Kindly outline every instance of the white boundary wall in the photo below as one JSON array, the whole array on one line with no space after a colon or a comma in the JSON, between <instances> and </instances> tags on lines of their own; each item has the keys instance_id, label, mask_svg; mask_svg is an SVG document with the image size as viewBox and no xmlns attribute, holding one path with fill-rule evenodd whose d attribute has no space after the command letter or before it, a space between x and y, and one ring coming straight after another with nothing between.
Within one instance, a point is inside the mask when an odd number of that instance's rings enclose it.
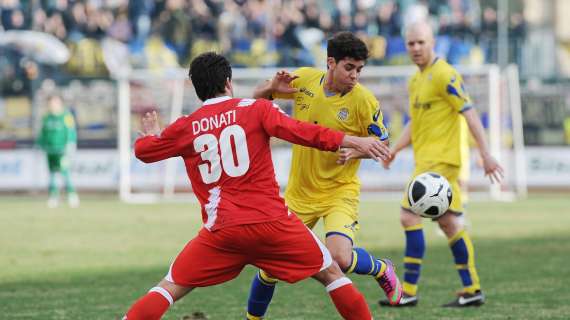
<instances>
[{"instance_id":1,"label":"white boundary wall","mask_svg":"<svg viewBox=\"0 0 570 320\"><path fill-rule=\"evenodd\" d=\"M34 191L47 189L48 176L46 163L43 153L37 150L14 150L12 151L0 151L0 192ZM527 147L525 168L528 186L532 188L549 188L566 190L570 189L570 147ZM77 188L84 190L119 191L119 156L117 150L79 150L75 156L72 166L72 178ZM369 160L363 161L360 172L363 191L375 191L383 188L387 185L404 187L410 174L413 164L410 149L402 152L388 172L375 163ZM131 164L133 182L139 186L155 186L158 181L162 181L160 166L165 164L148 165L134 159ZM273 159L276 169L278 181L282 187L286 184L289 170L290 148L275 148L273 152ZM471 182L472 187L484 187L489 184L480 168L476 166L476 161L472 161ZM189 189L188 178L184 175L177 175L174 184L176 188ZM182 160L175 160L178 172L184 172Z\"/></svg>"}]
</instances>

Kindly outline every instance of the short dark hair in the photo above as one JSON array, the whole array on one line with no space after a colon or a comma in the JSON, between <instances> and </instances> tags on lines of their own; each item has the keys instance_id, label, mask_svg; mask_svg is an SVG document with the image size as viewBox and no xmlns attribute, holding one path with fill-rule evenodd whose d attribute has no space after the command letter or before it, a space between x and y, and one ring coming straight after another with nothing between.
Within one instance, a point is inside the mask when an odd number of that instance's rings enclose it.
<instances>
[{"instance_id":1,"label":"short dark hair","mask_svg":"<svg viewBox=\"0 0 570 320\"><path fill-rule=\"evenodd\" d=\"M229 62L225 57L214 52L207 52L201 54L192 60L189 71L189 76L195 89L197 95L200 100L204 101L225 92L225 85L227 80L232 78L232 70Z\"/></svg>"},{"instance_id":2,"label":"short dark hair","mask_svg":"<svg viewBox=\"0 0 570 320\"><path fill-rule=\"evenodd\" d=\"M352 32L345 31L337 33L331 38L327 41L327 57L333 57L337 63L338 62L343 59L348 57L357 60L367 60L369 53L368 49L365 43Z\"/></svg>"},{"instance_id":3,"label":"short dark hair","mask_svg":"<svg viewBox=\"0 0 570 320\"><path fill-rule=\"evenodd\" d=\"M50 102L54 99L58 99L62 101L63 101L63 99L60 94L56 93L58 92L52 92L54 93L50 93L47 97L46 101Z\"/></svg>"}]
</instances>

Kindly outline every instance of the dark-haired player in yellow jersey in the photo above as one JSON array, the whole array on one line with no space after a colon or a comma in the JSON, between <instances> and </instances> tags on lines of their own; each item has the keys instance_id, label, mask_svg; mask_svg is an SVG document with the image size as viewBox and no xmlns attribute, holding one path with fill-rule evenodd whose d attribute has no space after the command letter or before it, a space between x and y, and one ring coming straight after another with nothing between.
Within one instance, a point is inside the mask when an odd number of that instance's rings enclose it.
<instances>
[{"instance_id":1,"label":"dark-haired player in yellow jersey","mask_svg":"<svg viewBox=\"0 0 570 320\"><path fill-rule=\"evenodd\" d=\"M503 177L503 169L489 153L482 124L464 88L462 77L453 67L435 55L433 31L428 23L418 22L408 26L406 33L406 44L409 55L419 69L409 82L409 103L410 121L403 131L402 135L392 148L392 158L384 164L387 168L402 149L411 144L414 152L415 168L412 178L423 172L434 171L446 177L451 184L453 195L452 203L447 213L436 220L447 237L463 287L457 298L442 306L451 307L481 306L484 302L484 298L475 266L474 246L459 220L463 210L462 198L458 182L461 164L461 153L460 149L462 132L460 128L461 115L465 118L468 127L478 145L485 173L490 179L492 183L497 182ZM404 287L404 296L397 306L414 306L418 303L417 288L425 248L425 244L421 217L411 213L406 196L401 203L400 219L406 236ZM380 305L392 305L385 301L380 301Z\"/></svg>"},{"instance_id":2,"label":"dark-haired player in yellow jersey","mask_svg":"<svg viewBox=\"0 0 570 320\"><path fill-rule=\"evenodd\" d=\"M338 154L312 151L310 148L292 146L292 160L290 173L285 195L286 205L311 229L322 217L326 234L326 245L335 260L344 272L370 275L379 283L391 303L398 304L401 297L401 285L396 275L391 261L386 259L377 259L364 249L354 246L355 233L358 229L358 211L360 188L360 182L357 176L360 160L354 160L341 164L338 160ZM358 82L361 71L368 57L368 50L364 42L349 32L341 32L332 37L327 44L327 71L306 67L298 69L291 74L285 71L278 72L272 80L258 86L254 94L255 98L277 98L294 100L293 118L300 120L340 130L348 134L359 136L376 136L383 141L388 139L379 103L373 94ZM253 280L248 303L247 319L261 319L265 314L275 289L276 281L261 270Z\"/></svg>"}]
</instances>

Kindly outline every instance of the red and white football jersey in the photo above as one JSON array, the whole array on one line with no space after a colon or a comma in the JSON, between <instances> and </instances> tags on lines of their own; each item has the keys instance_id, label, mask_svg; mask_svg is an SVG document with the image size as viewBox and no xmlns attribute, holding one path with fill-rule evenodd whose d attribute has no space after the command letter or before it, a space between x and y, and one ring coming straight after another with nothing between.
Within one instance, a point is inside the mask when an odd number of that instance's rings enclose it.
<instances>
[{"instance_id":1,"label":"red and white football jersey","mask_svg":"<svg viewBox=\"0 0 570 320\"><path fill-rule=\"evenodd\" d=\"M212 231L230 226L271 221L288 215L287 209L283 199L279 196L279 187L276 181L270 148L270 137L274 136L296 144L314 147L328 151L336 151L340 145L345 133L292 119L288 116L276 105L265 99L244 99L225 97L218 97L204 102L203 106L188 116L181 117L162 131L161 136L150 136L139 138L135 144L135 156L144 162L154 162L178 156L183 158L194 191L201 205L204 227Z\"/></svg>"}]
</instances>

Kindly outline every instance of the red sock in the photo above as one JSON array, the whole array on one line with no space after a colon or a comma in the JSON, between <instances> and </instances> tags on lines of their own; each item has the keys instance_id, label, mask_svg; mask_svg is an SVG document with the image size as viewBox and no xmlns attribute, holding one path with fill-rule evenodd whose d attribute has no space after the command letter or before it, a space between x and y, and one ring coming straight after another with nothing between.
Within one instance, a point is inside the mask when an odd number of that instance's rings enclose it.
<instances>
[{"instance_id":1,"label":"red sock","mask_svg":"<svg viewBox=\"0 0 570 320\"><path fill-rule=\"evenodd\" d=\"M169 292L163 288L159 287L154 287L144 296L139 299L135 304L131 306L124 319L129 320L157 320L161 318L173 302L173 299Z\"/></svg>"},{"instance_id":2,"label":"red sock","mask_svg":"<svg viewBox=\"0 0 570 320\"><path fill-rule=\"evenodd\" d=\"M344 319L351 320L371 320L372 316L364 297L353 285L351 281L348 278L344 277L334 281L326 287L326 288L338 311Z\"/></svg>"}]
</instances>

